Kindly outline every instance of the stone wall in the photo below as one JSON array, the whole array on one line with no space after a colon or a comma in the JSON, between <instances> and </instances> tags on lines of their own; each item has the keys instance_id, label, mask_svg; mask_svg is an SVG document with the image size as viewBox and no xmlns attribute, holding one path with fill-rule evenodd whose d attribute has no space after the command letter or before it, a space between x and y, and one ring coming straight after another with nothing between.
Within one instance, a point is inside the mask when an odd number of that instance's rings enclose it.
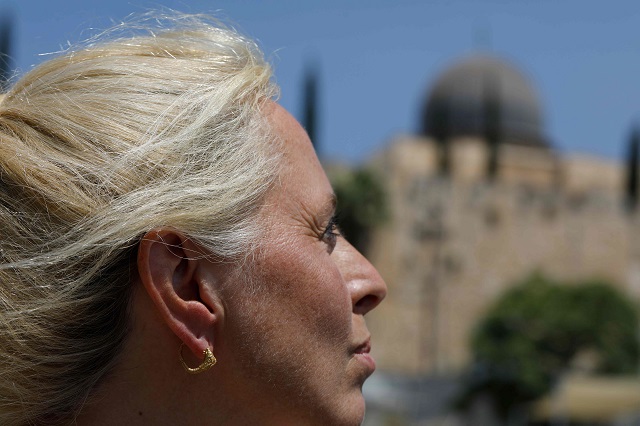
<instances>
[{"instance_id":1,"label":"stone wall","mask_svg":"<svg viewBox=\"0 0 640 426\"><path fill-rule=\"evenodd\" d=\"M452 175L445 177L438 174L438 151L433 141L402 137L371 162L387 181L392 219L373 234L369 256L386 281L389 289L387 300L367 317L374 339L373 352L382 370L394 373L456 373L469 362L468 341L474 326L492 302L510 286L537 270L555 279L571 281L595 278L607 279L640 301L640 251L633 240L637 219L626 211L619 185L622 173L619 167L612 163L557 158L552 152L514 146L503 151L497 180L490 184L481 174L486 157L485 145L479 140L464 140L453 149ZM589 178L598 185L579 185Z\"/></svg>"}]
</instances>

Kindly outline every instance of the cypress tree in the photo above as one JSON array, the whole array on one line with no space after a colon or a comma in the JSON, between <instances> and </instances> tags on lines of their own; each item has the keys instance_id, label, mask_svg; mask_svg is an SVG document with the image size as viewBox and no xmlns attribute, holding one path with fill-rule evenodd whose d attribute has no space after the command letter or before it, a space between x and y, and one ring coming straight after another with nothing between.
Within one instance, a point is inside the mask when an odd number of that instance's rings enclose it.
<instances>
[{"instance_id":1,"label":"cypress tree","mask_svg":"<svg viewBox=\"0 0 640 426\"><path fill-rule=\"evenodd\" d=\"M302 124L306 131L319 157L320 156L317 129L317 125L318 81L316 66L308 66L305 72L303 92L304 93L303 108L303 113Z\"/></svg>"}]
</instances>

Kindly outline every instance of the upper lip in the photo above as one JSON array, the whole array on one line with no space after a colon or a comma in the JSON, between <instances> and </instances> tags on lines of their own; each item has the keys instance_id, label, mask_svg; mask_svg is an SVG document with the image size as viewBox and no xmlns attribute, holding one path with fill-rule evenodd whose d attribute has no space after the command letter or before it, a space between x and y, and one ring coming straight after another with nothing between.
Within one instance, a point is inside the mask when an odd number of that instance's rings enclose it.
<instances>
[{"instance_id":1,"label":"upper lip","mask_svg":"<svg viewBox=\"0 0 640 426\"><path fill-rule=\"evenodd\" d=\"M363 342L356 346L355 350L354 348L354 353L359 354L367 354L370 352L371 348L371 344L370 337L367 337Z\"/></svg>"}]
</instances>

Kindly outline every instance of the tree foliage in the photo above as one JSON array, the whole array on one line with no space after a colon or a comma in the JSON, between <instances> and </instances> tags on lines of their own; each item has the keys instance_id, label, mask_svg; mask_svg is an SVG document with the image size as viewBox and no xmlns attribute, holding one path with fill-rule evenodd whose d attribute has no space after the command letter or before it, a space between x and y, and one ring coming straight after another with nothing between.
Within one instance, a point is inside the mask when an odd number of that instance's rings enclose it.
<instances>
[{"instance_id":1,"label":"tree foliage","mask_svg":"<svg viewBox=\"0 0 640 426\"><path fill-rule=\"evenodd\" d=\"M373 170L366 168L359 168L354 170L344 171L332 174L331 179L338 201L338 217L341 230L349 241L360 251L364 252L368 244L371 230L385 221L388 216L388 209L386 191L382 180Z\"/></svg>"},{"instance_id":2,"label":"tree foliage","mask_svg":"<svg viewBox=\"0 0 640 426\"><path fill-rule=\"evenodd\" d=\"M634 304L609 284L597 281L567 285L554 282L540 275L533 275L509 291L495 303L478 326L472 338L473 369L468 378L465 395L460 402L467 402L480 392L491 395L499 414L506 416L510 408L535 399L548 392L553 384L569 367L578 354L587 351L597 354L593 370L598 373L615 374L633 373L637 370L640 354L638 339L638 310Z\"/></svg>"}]
</instances>

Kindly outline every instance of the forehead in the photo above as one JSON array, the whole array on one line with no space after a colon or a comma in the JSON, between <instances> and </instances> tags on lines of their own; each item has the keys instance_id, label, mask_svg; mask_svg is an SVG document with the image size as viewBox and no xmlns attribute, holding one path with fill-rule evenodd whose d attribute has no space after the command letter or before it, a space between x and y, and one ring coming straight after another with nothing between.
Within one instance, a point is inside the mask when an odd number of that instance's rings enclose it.
<instances>
[{"instance_id":1,"label":"forehead","mask_svg":"<svg viewBox=\"0 0 640 426\"><path fill-rule=\"evenodd\" d=\"M267 113L269 120L276 135L281 141L283 166L280 175L280 185L274 190L287 197L298 196L307 201L316 201L316 198L322 198L319 202L332 198L333 192L331 186L317 157L308 135L298 122L280 105L273 103Z\"/></svg>"},{"instance_id":2,"label":"forehead","mask_svg":"<svg viewBox=\"0 0 640 426\"><path fill-rule=\"evenodd\" d=\"M285 163L289 163L294 167L302 167L307 168L312 167L321 169L319 162L307 133L292 115L280 105L273 103L268 113L269 119L278 137L280 137L283 143L283 152L285 159Z\"/></svg>"}]
</instances>

